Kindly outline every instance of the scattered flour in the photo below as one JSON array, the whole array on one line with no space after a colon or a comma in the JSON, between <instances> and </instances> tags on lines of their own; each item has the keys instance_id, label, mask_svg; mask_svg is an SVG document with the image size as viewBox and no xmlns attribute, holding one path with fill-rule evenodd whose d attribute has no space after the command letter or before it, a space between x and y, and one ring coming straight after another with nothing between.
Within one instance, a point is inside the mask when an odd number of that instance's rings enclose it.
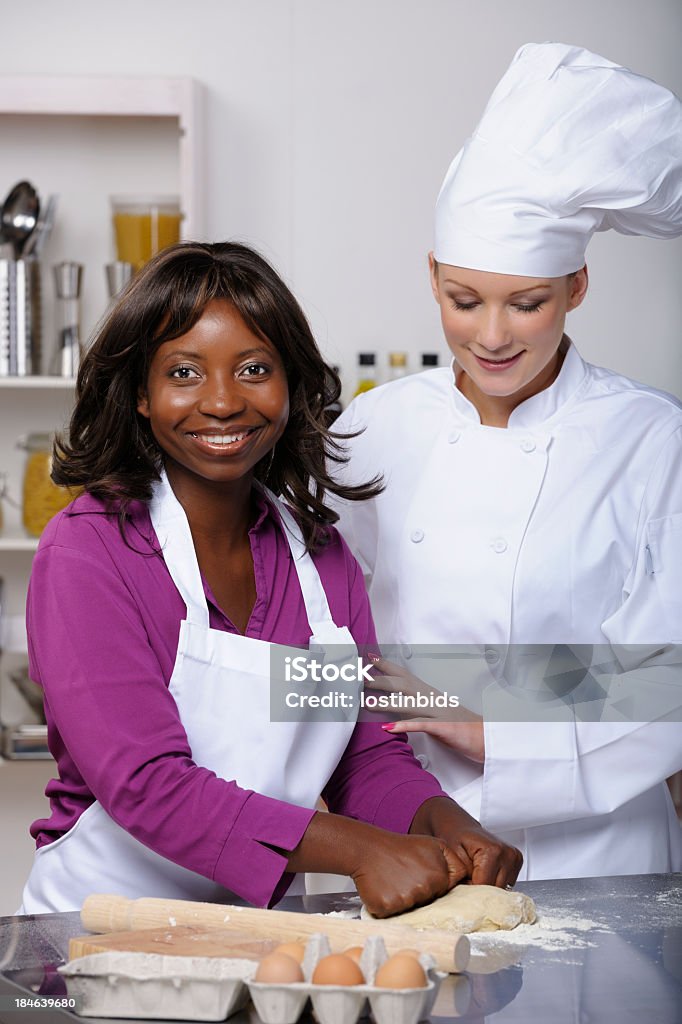
<instances>
[{"instance_id":1,"label":"scattered flour","mask_svg":"<svg viewBox=\"0 0 682 1024\"><path fill-rule=\"evenodd\" d=\"M502 946L524 947L531 946L552 950L596 946L585 934L591 931L610 931L604 925L589 919L574 916L556 917L541 915L534 924L522 924L509 931L475 932L468 935L471 944L472 956L485 956L491 948Z\"/></svg>"},{"instance_id":2,"label":"scattered flour","mask_svg":"<svg viewBox=\"0 0 682 1024\"><path fill-rule=\"evenodd\" d=\"M486 956L495 947L520 947L533 946L545 949L563 949L593 946L597 944L590 941L586 933L593 931L610 931L602 924L590 919L573 916L554 917L547 915L540 915L534 924L521 924L510 930L504 930L469 933L467 937L471 944L472 956ZM319 916L347 919L357 919L357 910L340 910L318 915Z\"/></svg>"},{"instance_id":3,"label":"scattered flour","mask_svg":"<svg viewBox=\"0 0 682 1024\"><path fill-rule=\"evenodd\" d=\"M674 890L671 892L658 892L653 898L658 902L672 906L680 906L682 903L682 887L678 890Z\"/></svg>"}]
</instances>

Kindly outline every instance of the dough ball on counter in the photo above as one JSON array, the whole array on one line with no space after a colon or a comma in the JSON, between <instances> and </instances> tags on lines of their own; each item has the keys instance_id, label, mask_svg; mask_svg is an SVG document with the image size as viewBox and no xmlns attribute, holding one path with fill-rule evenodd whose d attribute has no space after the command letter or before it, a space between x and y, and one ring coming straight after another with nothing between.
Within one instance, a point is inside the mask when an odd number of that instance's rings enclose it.
<instances>
[{"instance_id":1,"label":"dough ball on counter","mask_svg":"<svg viewBox=\"0 0 682 1024\"><path fill-rule=\"evenodd\" d=\"M389 919L419 929L435 928L461 933L469 933L479 931L510 930L521 924L535 922L537 916L532 899L525 894L487 885L463 885L457 886L445 895L425 906L411 910ZM363 906L360 917L371 918L369 912Z\"/></svg>"}]
</instances>

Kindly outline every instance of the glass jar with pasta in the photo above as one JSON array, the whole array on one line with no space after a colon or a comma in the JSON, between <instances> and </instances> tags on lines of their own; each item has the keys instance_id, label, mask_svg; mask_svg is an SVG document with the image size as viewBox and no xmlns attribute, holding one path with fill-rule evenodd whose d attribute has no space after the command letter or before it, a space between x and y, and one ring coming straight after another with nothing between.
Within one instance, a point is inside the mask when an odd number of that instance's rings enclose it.
<instances>
[{"instance_id":1,"label":"glass jar with pasta","mask_svg":"<svg viewBox=\"0 0 682 1024\"><path fill-rule=\"evenodd\" d=\"M23 482L23 524L25 529L31 536L39 537L50 519L73 500L77 493L54 483L51 478L53 435L34 433L19 441L19 446L25 448L27 454Z\"/></svg>"}]
</instances>

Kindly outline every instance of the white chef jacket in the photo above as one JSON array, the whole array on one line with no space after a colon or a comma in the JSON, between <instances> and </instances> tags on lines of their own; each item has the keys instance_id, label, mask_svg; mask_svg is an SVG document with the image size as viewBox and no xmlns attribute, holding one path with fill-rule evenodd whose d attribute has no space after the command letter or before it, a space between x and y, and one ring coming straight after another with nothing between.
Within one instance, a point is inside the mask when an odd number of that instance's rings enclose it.
<instances>
[{"instance_id":1,"label":"white chef jacket","mask_svg":"<svg viewBox=\"0 0 682 1024\"><path fill-rule=\"evenodd\" d=\"M567 350L557 381L513 410L507 430L481 425L477 411L456 386L452 366L410 376L358 396L334 426L337 431L363 432L347 443L351 462L334 473L345 482L358 483L383 473L386 491L368 502L337 502L341 531L365 569L380 644L401 644L409 659L411 645L478 644L489 664L504 658L509 644L609 644L624 663L631 644L651 647L653 666L682 636L682 407L675 398L585 362L566 338ZM682 727L678 722L576 722L571 714L566 721L539 723L485 721L485 766L477 765L427 735L411 734L414 747L451 796L489 828L524 852L523 879L682 870L682 839L665 778L682 767ZM679 685L679 669L663 666L667 684Z\"/></svg>"}]
</instances>

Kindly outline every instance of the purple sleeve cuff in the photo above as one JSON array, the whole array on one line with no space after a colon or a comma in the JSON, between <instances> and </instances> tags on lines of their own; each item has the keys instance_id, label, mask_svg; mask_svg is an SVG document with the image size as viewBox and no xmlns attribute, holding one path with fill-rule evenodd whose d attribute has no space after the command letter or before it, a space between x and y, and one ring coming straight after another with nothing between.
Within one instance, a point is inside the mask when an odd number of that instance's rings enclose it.
<instances>
[{"instance_id":1,"label":"purple sleeve cuff","mask_svg":"<svg viewBox=\"0 0 682 1024\"><path fill-rule=\"evenodd\" d=\"M425 772L423 780L406 780L384 795L370 820L372 824L390 831L404 834L408 832L415 815L419 808L425 801L434 797L447 796L434 777Z\"/></svg>"},{"instance_id":2,"label":"purple sleeve cuff","mask_svg":"<svg viewBox=\"0 0 682 1024\"><path fill-rule=\"evenodd\" d=\"M286 871L287 859L273 847L290 852L299 844L316 810L300 807L254 793L246 800L237 817L215 865L213 879L256 906L269 906L282 899L295 875Z\"/></svg>"}]
</instances>

